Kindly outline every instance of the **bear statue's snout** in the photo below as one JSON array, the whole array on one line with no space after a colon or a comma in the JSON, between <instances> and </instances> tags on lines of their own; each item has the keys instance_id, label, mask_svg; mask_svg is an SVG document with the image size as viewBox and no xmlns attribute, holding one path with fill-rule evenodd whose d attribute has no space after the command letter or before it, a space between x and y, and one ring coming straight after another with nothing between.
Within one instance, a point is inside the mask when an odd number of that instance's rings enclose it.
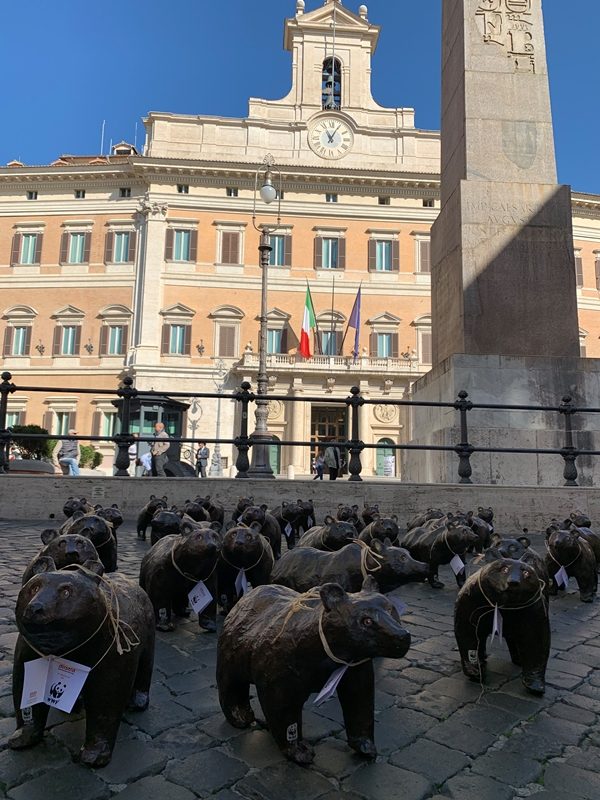
<instances>
[{"instance_id":1,"label":"bear statue's snout","mask_svg":"<svg viewBox=\"0 0 600 800\"><path fill-rule=\"evenodd\" d=\"M514 563L510 569L508 580L508 586L515 586L520 584L522 580L522 576L521 567L519 563Z\"/></svg>"},{"instance_id":2,"label":"bear statue's snout","mask_svg":"<svg viewBox=\"0 0 600 800\"><path fill-rule=\"evenodd\" d=\"M33 599L27 606L22 617L24 621L33 621L37 622L40 621L45 611L45 606L39 599Z\"/></svg>"}]
</instances>

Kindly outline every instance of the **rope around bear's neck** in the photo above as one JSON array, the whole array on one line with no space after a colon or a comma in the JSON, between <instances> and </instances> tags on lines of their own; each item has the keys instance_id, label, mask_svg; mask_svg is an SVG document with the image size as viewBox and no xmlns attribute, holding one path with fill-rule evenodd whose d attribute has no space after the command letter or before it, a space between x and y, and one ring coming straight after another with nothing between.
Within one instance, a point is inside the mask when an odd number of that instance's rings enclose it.
<instances>
[{"instance_id":1,"label":"rope around bear's neck","mask_svg":"<svg viewBox=\"0 0 600 800\"><path fill-rule=\"evenodd\" d=\"M233 562L229 561L221 550L221 556L226 563L230 566L239 571L247 572L255 568L261 561L265 552L265 544L263 535L259 533L259 538L261 546L261 553L259 557L256 562L252 565L248 567L241 567L232 563Z\"/></svg>"},{"instance_id":2,"label":"rope around bear's neck","mask_svg":"<svg viewBox=\"0 0 600 800\"><path fill-rule=\"evenodd\" d=\"M383 565L384 557L376 552L366 543L359 539L354 542L362 547L360 567L363 579L366 579L369 575L382 569ZM367 561L370 556L376 563L376 564L369 569Z\"/></svg>"},{"instance_id":3,"label":"rope around bear's neck","mask_svg":"<svg viewBox=\"0 0 600 800\"><path fill-rule=\"evenodd\" d=\"M477 575L477 583L480 591L486 601L491 608L497 607L500 610L521 610L533 606L542 600L543 605L546 616L549 614L544 600L543 593L547 583L538 577L538 588L531 600L522 605L516 606L501 606L496 603L493 603L486 594L482 586L481 579L481 570Z\"/></svg>"},{"instance_id":4,"label":"rope around bear's neck","mask_svg":"<svg viewBox=\"0 0 600 800\"><path fill-rule=\"evenodd\" d=\"M208 580L212 576L215 571L218 564L218 555L212 569L206 577L202 578L198 578L191 575L187 573L180 569L175 560L174 552L177 542L175 541L170 551L172 564L176 571L186 579L192 582L197 583L201 581L204 582Z\"/></svg>"},{"instance_id":5,"label":"rope around bear's neck","mask_svg":"<svg viewBox=\"0 0 600 800\"><path fill-rule=\"evenodd\" d=\"M356 662L348 662L335 656L332 651L326 639L323 627L323 617L325 612L325 608L322 608L320 614L319 613L318 627L320 639L326 654L333 662L346 667L354 667L365 663L371 660L369 657Z\"/></svg>"},{"instance_id":6,"label":"rope around bear's neck","mask_svg":"<svg viewBox=\"0 0 600 800\"><path fill-rule=\"evenodd\" d=\"M130 625L120 619L120 607L115 588L105 576L100 576L80 564L71 564L58 571L69 571L76 569L87 575L99 580L108 587L110 594L110 602L103 592L101 596L105 605L106 613L100 624L92 634L85 640L56 658L64 658L82 648L98 635L108 620L109 626L114 632L109 646L100 658L90 669L90 672L97 667L109 653L115 643L118 655L123 655L141 644L141 640ZM37 649L22 633L21 635L24 641L37 655L45 659L49 656Z\"/></svg>"},{"instance_id":7,"label":"rope around bear's neck","mask_svg":"<svg viewBox=\"0 0 600 800\"><path fill-rule=\"evenodd\" d=\"M434 548L437 543L441 539L448 549L453 556L461 556L453 550L448 542L448 532L447 527L442 533L437 535L435 539L430 548L430 560L431 560Z\"/></svg>"},{"instance_id":8,"label":"rope around bear's neck","mask_svg":"<svg viewBox=\"0 0 600 800\"><path fill-rule=\"evenodd\" d=\"M579 541L577 542L578 548L578 553L576 557L572 561L565 565L560 563L555 557L552 552L547 541L545 545L547 551L550 557L559 567L563 567L565 570L572 565L581 557L582 553L581 543Z\"/></svg>"}]
</instances>

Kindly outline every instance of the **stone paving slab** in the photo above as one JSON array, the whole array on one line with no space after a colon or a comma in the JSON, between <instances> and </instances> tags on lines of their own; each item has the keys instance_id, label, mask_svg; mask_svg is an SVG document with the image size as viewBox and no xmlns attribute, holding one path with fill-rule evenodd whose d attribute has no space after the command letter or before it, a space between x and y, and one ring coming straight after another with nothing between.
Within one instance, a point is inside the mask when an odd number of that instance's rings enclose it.
<instances>
[{"instance_id":1,"label":"stone paving slab","mask_svg":"<svg viewBox=\"0 0 600 800\"><path fill-rule=\"evenodd\" d=\"M540 699L526 694L504 644L489 652L488 681L483 687L463 677L451 628L456 587L448 568L441 569L446 588L435 591L425 584L411 584L396 593L409 605L404 620L414 639L405 659L376 661L376 740L380 755L375 763L366 763L347 747L341 709L336 698L318 709L307 703L304 719L305 734L315 746L315 762L308 770L286 762L261 723L248 730L235 729L225 721L218 704L215 675L216 636L199 631L195 618L181 621L173 634L158 634L151 704L147 713L125 715L111 765L93 772L71 761L83 740L84 718L51 712L51 727L40 747L15 754L5 743L14 729L10 674L15 634L13 609L22 570L39 548L39 535L46 522L2 523L0 529L0 800L50 800L56 799L101 800L117 796L123 800L192 800L211 797L221 800L442 800L474 797L497 800L531 796L539 800L591 800L600 797L600 659L600 603L583 606L574 590L551 601L552 647L547 695ZM118 532L122 571L136 579L141 558L150 545L136 541L133 525L126 525ZM263 713L253 699L258 721Z\"/></svg>"}]
</instances>

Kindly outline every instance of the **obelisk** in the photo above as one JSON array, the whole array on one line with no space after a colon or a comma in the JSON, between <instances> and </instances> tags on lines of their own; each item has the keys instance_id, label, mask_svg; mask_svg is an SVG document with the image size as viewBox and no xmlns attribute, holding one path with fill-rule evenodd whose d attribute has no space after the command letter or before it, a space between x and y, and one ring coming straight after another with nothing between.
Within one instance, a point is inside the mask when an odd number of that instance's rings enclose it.
<instances>
[{"instance_id":1,"label":"obelisk","mask_svg":"<svg viewBox=\"0 0 600 800\"><path fill-rule=\"evenodd\" d=\"M463 389L474 403L513 405L558 405L565 394L573 395L577 404L597 405L600 361L579 358L579 336L570 189L557 184L555 154L541 0L443 0L442 63L442 129L441 212L432 229L432 296L433 370L415 383L413 397L415 401L452 402ZM564 445L563 421L559 415L476 410L469 413L469 443L484 448L560 448ZM471 459L474 483L561 485L563 465L561 458L537 454L475 453ZM455 446L461 440L457 413L451 409L417 408L412 416L412 441L416 444ZM403 478L410 481L457 482L457 458L453 452L430 452L426 455L407 453L403 460ZM600 464L585 465L587 483L600 479ZM598 436L596 422L587 422L585 446Z\"/></svg>"},{"instance_id":2,"label":"obelisk","mask_svg":"<svg viewBox=\"0 0 600 800\"><path fill-rule=\"evenodd\" d=\"M442 67L442 128L441 213L432 230L432 297L433 361L435 365L454 353L535 356L579 356L579 347L570 188L557 185L554 143L541 0L443 0Z\"/></svg>"}]
</instances>

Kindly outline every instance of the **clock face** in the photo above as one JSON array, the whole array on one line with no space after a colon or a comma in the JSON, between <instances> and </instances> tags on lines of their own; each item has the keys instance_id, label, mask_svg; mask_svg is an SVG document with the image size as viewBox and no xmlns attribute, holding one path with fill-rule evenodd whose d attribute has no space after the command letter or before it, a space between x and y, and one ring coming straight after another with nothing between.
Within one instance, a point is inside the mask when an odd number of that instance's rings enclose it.
<instances>
[{"instance_id":1,"label":"clock face","mask_svg":"<svg viewBox=\"0 0 600 800\"><path fill-rule=\"evenodd\" d=\"M340 159L349 153L353 144L354 136L348 125L340 119L332 117L333 118L322 118L309 130L308 139L309 146L317 155L327 159Z\"/></svg>"}]
</instances>

